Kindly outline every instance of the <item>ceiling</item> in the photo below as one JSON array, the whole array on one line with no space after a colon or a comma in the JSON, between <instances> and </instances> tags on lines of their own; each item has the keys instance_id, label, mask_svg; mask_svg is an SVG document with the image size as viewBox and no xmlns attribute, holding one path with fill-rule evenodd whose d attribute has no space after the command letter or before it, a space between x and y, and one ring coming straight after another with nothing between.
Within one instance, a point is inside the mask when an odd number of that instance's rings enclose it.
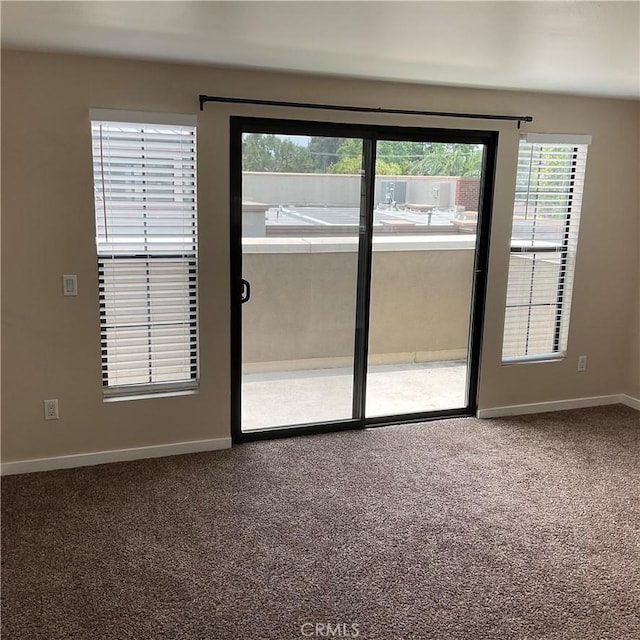
<instances>
[{"instance_id":1,"label":"ceiling","mask_svg":"<svg viewBox=\"0 0 640 640\"><path fill-rule=\"evenodd\" d=\"M23 2L1 1L1 35L3 48L93 54L154 60L203 63L463 86L534 90L640 99L640 1L502 2L313 1L145 2Z\"/></svg>"}]
</instances>

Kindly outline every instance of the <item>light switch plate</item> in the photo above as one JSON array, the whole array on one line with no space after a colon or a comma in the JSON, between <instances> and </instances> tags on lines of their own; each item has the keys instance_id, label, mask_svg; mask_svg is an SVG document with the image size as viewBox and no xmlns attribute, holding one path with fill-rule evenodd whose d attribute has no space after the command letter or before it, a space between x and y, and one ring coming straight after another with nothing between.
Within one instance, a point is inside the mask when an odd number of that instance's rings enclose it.
<instances>
[{"instance_id":1,"label":"light switch plate","mask_svg":"<svg viewBox=\"0 0 640 640\"><path fill-rule=\"evenodd\" d=\"M62 275L63 283L63 295L68 296L77 296L77 275Z\"/></svg>"}]
</instances>

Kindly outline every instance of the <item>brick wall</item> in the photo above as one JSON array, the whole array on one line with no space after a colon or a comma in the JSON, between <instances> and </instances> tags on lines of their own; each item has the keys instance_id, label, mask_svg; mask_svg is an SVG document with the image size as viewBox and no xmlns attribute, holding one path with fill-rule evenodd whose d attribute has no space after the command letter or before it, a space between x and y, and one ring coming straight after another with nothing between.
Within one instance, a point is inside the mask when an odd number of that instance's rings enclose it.
<instances>
[{"instance_id":1,"label":"brick wall","mask_svg":"<svg viewBox=\"0 0 640 640\"><path fill-rule=\"evenodd\" d=\"M464 210L478 211L479 207L480 185L480 177L460 177L457 183L455 201L456 205L464 207Z\"/></svg>"}]
</instances>

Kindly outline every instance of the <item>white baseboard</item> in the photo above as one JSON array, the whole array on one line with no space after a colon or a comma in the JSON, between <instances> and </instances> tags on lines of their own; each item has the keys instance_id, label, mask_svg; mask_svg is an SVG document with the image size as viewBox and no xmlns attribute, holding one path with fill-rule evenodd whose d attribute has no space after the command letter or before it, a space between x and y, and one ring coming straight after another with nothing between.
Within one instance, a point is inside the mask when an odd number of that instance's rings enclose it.
<instances>
[{"instance_id":1,"label":"white baseboard","mask_svg":"<svg viewBox=\"0 0 640 640\"><path fill-rule=\"evenodd\" d=\"M117 462L136 460L226 449L231 447L231 438L227 437L162 445L116 450L1 463L0 468L0 476L82 467ZM477 418L488 418L539 413L571 409L618 404L622 404L640 411L640 399L624 394L619 394L566 400L478 409Z\"/></svg>"},{"instance_id":2,"label":"white baseboard","mask_svg":"<svg viewBox=\"0 0 640 640\"><path fill-rule=\"evenodd\" d=\"M539 413L571 409L610 405L613 404L622 404L640 410L640 401L624 394L613 394L615 395L600 396L556 401L537 403L479 409L477 412L477 418L488 418Z\"/></svg>"},{"instance_id":3,"label":"white baseboard","mask_svg":"<svg viewBox=\"0 0 640 640\"><path fill-rule=\"evenodd\" d=\"M625 405L636 410L640 411L640 399L635 398L625 394L620 395L620 402Z\"/></svg>"},{"instance_id":4,"label":"white baseboard","mask_svg":"<svg viewBox=\"0 0 640 640\"><path fill-rule=\"evenodd\" d=\"M109 463L135 460L225 449L231 447L231 437L202 440L109 451L44 458L2 463L0 467L0 475L8 475L29 473L88 466Z\"/></svg>"}]
</instances>

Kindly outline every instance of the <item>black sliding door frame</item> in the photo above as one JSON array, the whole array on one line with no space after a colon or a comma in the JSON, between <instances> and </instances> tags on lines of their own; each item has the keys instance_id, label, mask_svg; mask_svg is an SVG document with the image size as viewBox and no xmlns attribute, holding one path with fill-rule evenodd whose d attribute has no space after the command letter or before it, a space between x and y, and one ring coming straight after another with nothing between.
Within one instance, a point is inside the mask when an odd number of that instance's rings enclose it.
<instances>
[{"instance_id":1,"label":"black sliding door frame","mask_svg":"<svg viewBox=\"0 0 640 640\"><path fill-rule=\"evenodd\" d=\"M369 177L375 173L376 141L369 138L363 140L362 163L362 191L358 240L358 260L356 294L355 336L354 352L353 399L352 419L359 422L365 415L368 352L369 344L369 331L372 259L374 195L375 181Z\"/></svg>"},{"instance_id":2,"label":"black sliding door frame","mask_svg":"<svg viewBox=\"0 0 640 640\"><path fill-rule=\"evenodd\" d=\"M477 409L477 394L484 315L486 285L498 135L497 131L327 123L323 122L232 116L230 120L230 260L231 380L231 422L233 442L239 442L431 420L447 417L473 416ZM243 133L254 133L358 138L363 140L361 205L359 231L353 379L353 413L351 419L307 424L290 425L242 431L241 411L242 369L242 301L244 282L242 278L242 137ZM376 147L378 140L482 144L484 148L481 185L470 309L471 313L467 359L467 405L460 408L385 416L365 417L370 310Z\"/></svg>"}]
</instances>

